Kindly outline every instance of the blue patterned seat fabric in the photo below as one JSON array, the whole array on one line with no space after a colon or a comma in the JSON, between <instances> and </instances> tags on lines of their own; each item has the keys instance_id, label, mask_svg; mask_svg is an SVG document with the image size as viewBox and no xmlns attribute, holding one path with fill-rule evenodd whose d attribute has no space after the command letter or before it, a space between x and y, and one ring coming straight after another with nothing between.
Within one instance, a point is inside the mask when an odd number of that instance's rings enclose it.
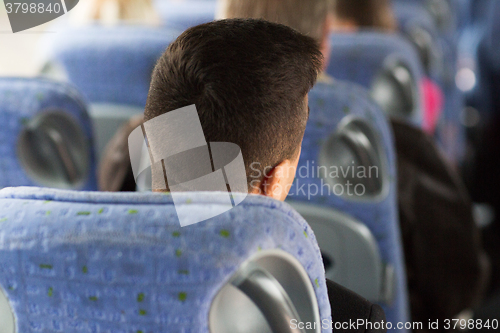
<instances>
[{"instance_id":1,"label":"blue patterned seat fabric","mask_svg":"<svg viewBox=\"0 0 500 333\"><path fill-rule=\"evenodd\" d=\"M43 48L47 53L48 62L61 69L68 80L74 84L91 103L101 103L122 104L140 107L145 107L152 72L156 62L171 42L180 34L178 30L131 26L108 27L90 26L89 27L75 28L62 31L47 39Z\"/></svg>"},{"instance_id":2,"label":"blue patterned seat fabric","mask_svg":"<svg viewBox=\"0 0 500 333\"><path fill-rule=\"evenodd\" d=\"M389 59L400 59L404 61L417 83L418 97L419 95L417 109L422 111L420 85L424 72L418 54L411 44L403 36L366 31L354 34L331 34L330 39L331 54L329 64L327 69L327 73L336 79L353 82L369 89L375 77L384 66L385 62ZM416 112L413 117L412 122L419 126L422 122L422 112Z\"/></svg>"},{"instance_id":3,"label":"blue patterned seat fabric","mask_svg":"<svg viewBox=\"0 0 500 333\"><path fill-rule=\"evenodd\" d=\"M401 239L397 206L396 187L397 177L394 146L392 134L385 116L380 109L370 97L365 89L353 84L336 81L332 84L317 83L309 95L310 116L303 141L296 179L290 191L289 199L302 201L334 208L350 215L366 225L375 237L383 260L395 267L396 275L395 297L392 304L381 304L385 311L388 321L393 323L409 321L408 301L404 260ZM367 120L377 131L383 142L383 148L386 152L389 163L388 170L388 178L390 182L388 194L382 198L362 201L353 200L330 193L326 193L310 196L300 190L303 185L306 193L308 186L314 184L320 188L322 180L317 174L311 175L310 168L320 165L319 160L320 151L325 139L336 131L338 124L347 117L357 117ZM306 175L300 172L301 168L310 172Z\"/></svg>"},{"instance_id":4,"label":"blue patterned seat fabric","mask_svg":"<svg viewBox=\"0 0 500 333\"><path fill-rule=\"evenodd\" d=\"M90 158L88 173L83 183L78 188L82 190L97 190L96 180L95 161L92 145L93 138L91 124L86 107L79 93L72 87L66 84L43 79L21 78L0 78L0 188L11 186L39 186L40 184L30 177L21 165L18 154L18 142L20 134L28 123L35 117L48 111L59 111L73 119L83 132L89 148L88 154Z\"/></svg>"},{"instance_id":5,"label":"blue patterned seat fabric","mask_svg":"<svg viewBox=\"0 0 500 333\"><path fill-rule=\"evenodd\" d=\"M7 296L17 319L18 332L153 332L208 332L208 312L212 301L218 291L245 260L261 250L281 249L293 255L307 271L317 296L321 318L331 320L330 308L321 258L314 234L306 222L286 204L260 196L249 196L237 207L219 216L192 226L180 228L171 195L159 194L79 192L34 188L9 188L0 191L0 284ZM193 213L224 202L227 193L186 193L184 203L192 208Z\"/></svg>"}]
</instances>

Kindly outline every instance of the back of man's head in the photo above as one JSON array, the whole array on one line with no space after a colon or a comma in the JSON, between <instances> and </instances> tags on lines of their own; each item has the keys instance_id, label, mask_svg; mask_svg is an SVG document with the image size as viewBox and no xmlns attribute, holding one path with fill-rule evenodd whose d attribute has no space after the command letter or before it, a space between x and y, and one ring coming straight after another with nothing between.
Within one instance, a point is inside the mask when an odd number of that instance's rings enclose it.
<instances>
[{"instance_id":1,"label":"back of man's head","mask_svg":"<svg viewBox=\"0 0 500 333\"><path fill-rule=\"evenodd\" d=\"M308 117L306 95L314 84L320 70L322 57L315 41L285 26L260 20L237 19L216 21L188 29L173 42L159 60L154 70L145 112L145 122L167 112L195 103L207 142L233 142L241 148L246 170L248 183L265 178L265 168L274 167L284 160L291 160L297 157Z\"/></svg>"},{"instance_id":2,"label":"back of man's head","mask_svg":"<svg viewBox=\"0 0 500 333\"><path fill-rule=\"evenodd\" d=\"M218 16L221 18L258 18L286 25L302 33L315 39L321 43L325 37L325 27L328 14L332 6L332 0L219 0Z\"/></svg>"}]
</instances>

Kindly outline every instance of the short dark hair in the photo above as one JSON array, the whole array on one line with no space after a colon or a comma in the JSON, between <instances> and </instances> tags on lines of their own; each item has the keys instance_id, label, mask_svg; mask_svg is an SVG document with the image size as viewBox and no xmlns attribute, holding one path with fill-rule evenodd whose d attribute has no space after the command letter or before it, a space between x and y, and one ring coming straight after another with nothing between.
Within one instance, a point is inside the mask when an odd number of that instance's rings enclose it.
<instances>
[{"instance_id":1,"label":"short dark hair","mask_svg":"<svg viewBox=\"0 0 500 333\"><path fill-rule=\"evenodd\" d=\"M264 168L275 166L285 159L294 159L297 155L308 119L307 106L304 102L305 97L314 84L321 69L322 55L316 41L283 25L255 19L231 19L210 22L188 29L173 42L159 60L154 70L145 111L145 122L167 112L195 103L207 142L233 142L241 148L245 164L249 187L259 169L260 181L264 176Z\"/></svg>"}]
</instances>

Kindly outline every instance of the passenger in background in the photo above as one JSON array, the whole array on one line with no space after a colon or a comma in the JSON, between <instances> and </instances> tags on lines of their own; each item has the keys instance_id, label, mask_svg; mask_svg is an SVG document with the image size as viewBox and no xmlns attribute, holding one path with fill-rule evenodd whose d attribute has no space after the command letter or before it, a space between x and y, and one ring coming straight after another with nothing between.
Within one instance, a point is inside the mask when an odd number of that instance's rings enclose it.
<instances>
[{"instance_id":1,"label":"passenger in background","mask_svg":"<svg viewBox=\"0 0 500 333\"><path fill-rule=\"evenodd\" d=\"M398 28L394 13L392 9L390 0L334 0L332 20L332 31L338 33L353 33L363 29L381 31L379 32L393 33L397 32ZM421 83L421 88L424 98L424 122L423 127L427 133L434 135L436 127L444 107L444 95L440 87L429 77L425 77Z\"/></svg>"},{"instance_id":2,"label":"passenger in background","mask_svg":"<svg viewBox=\"0 0 500 333\"><path fill-rule=\"evenodd\" d=\"M366 28L380 30L386 32L395 32L397 29L396 19L392 10L390 0L334 0L333 12L332 31L339 32L354 32L360 29Z\"/></svg>"},{"instance_id":3,"label":"passenger in background","mask_svg":"<svg viewBox=\"0 0 500 333\"><path fill-rule=\"evenodd\" d=\"M78 25L84 25L96 23L107 26L112 26L122 24L130 24L160 26L160 18L155 10L151 0L86 0L80 2L79 6L70 13L70 19L73 24Z\"/></svg>"},{"instance_id":4,"label":"passenger in background","mask_svg":"<svg viewBox=\"0 0 500 333\"><path fill-rule=\"evenodd\" d=\"M325 69L329 61L330 50L330 46L328 38L330 32L332 20L331 14L332 10L333 0L255 0L251 1L243 0L219 0L217 17L218 19L233 18L257 18L286 25L293 28L301 33L313 38L319 43L324 59L323 69ZM319 81L332 81L324 73L320 76Z\"/></svg>"}]
</instances>

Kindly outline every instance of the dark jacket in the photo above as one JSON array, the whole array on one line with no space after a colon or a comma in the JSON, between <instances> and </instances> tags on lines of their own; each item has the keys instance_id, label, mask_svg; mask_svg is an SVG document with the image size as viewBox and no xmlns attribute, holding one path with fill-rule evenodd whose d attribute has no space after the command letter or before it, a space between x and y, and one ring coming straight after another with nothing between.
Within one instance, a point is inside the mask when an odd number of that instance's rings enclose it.
<instances>
[{"instance_id":1,"label":"dark jacket","mask_svg":"<svg viewBox=\"0 0 500 333\"><path fill-rule=\"evenodd\" d=\"M386 332L385 326L386 320L385 313L379 305L373 304L360 296L349 290L327 279L328 294L332 311L332 325L334 333L382 333ZM378 322L382 325L370 325L367 327L373 329L366 329L366 326L356 327L356 329L349 328L347 329L335 329L335 323L339 323L338 328L344 323L356 322L359 318L372 323ZM378 330L375 330L374 327L382 327Z\"/></svg>"},{"instance_id":2,"label":"dark jacket","mask_svg":"<svg viewBox=\"0 0 500 333\"><path fill-rule=\"evenodd\" d=\"M489 276L489 265L482 248L479 230L473 221L472 204L464 185L457 173L447 162L434 143L433 139L420 130L401 121L393 120L392 124L395 137L398 167L398 196L400 219L406 263L412 320L426 323L430 320L452 319L463 310L474 306L480 300Z\"/></svg>"}]
</instances>

